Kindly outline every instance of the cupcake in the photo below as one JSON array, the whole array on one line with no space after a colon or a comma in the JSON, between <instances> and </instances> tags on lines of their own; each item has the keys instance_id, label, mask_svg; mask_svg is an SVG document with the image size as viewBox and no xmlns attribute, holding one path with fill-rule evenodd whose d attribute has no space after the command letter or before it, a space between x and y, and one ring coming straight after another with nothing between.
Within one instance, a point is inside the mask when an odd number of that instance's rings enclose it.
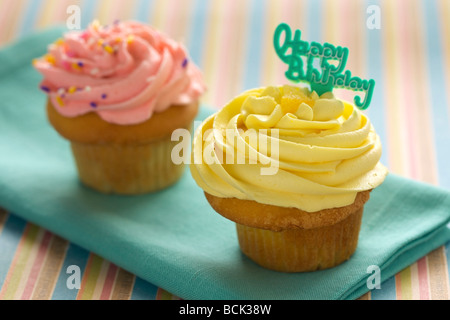
<instances>
[{"instance_id":1,"label":"cupcake","mask_svg":"<svg viewBox=\"0 0 450 320\"><path fill-rule=\"evenodd\" d=\"M241 251L258 264L268 269L286 272L299 272L312 271L334 267L350 258L356 249L364 206L369 199L371 191L383 182L388 170L379 162L382 150L380 140L367 116L350 103L336 99L332 93L325 93L319 97L316 92L294 86L286 85L254 89L242 93L223 108L205 120L195 132L190 170L198 186L203 189L208 202L217 213L236 223L237 236Z\"/></svg>"},{"instance_id":2,"label":"cupcake","mask_svg":"<svg viewBox=\"0 0 450 320\"><path fill-rule=\"evenodd\" d=\"M171 159L171 151L176 142L171 141L171 132L180 128L189 130L199 108L199 100L205 89L201 72L190 60L186 48L162 33L143 23L132 21L117 22L104 27L94 21L86 30L69 32L48 47L48 53L32 62L43 77L40 87L47 95L47 113L49 121L56 131L70 143L80 180L86 185L102 193L138 194L160 190L176 182L183 173L183 164L175 164Z\"/></svg>"}]
</instances>

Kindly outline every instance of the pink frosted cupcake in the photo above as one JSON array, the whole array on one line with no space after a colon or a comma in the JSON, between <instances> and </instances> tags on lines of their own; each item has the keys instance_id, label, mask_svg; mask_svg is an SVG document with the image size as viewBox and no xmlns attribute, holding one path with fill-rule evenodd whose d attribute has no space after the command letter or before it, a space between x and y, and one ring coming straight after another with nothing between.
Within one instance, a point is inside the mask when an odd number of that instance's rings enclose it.
<instances>
[{"instance_id":1,"label":"pink frosted cupcake","mask_svg":"<svg viewBox=\"0 0 450 320\"><path fill-rule=\"evenodd\" d=\"M69 32L50 46L46 55L34 61L34 66L44 76L40 88L48 94L47 113L50 122L59 134L70 141L81 181L86 185L104 193L138 194L162 189L176 182L184 171L183 165L174 164L171 158L171 151L175 143L171 141L171 133L178 128L189 129L198 111L199 99L205 90L201 72L190 60L186 48L160 32L142 23L129 21L115 23L109 26L101 26L95 21L83 32Z\"/></svg>"}]
</instances>

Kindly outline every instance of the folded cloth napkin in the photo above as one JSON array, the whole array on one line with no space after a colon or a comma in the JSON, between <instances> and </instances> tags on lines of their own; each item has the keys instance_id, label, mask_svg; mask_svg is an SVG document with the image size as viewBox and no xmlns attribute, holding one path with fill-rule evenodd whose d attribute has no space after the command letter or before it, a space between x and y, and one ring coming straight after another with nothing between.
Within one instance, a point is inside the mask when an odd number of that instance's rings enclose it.
<instances>
[{"instance_id":1,"label":"folded cloth napkin","mask_svg":"<svg viewBox=\"0 0 450 320\"><path fill-rule=\"evenodd\" d=\"M354 299L369 291L368 285L378 268L381 281L386 280L421 257L450 240L450 230L447 226L450 218L450 192L433 186L413 181L391 174L381 186L372 192L370 201L366 204L358 248L350 260L332 269L307 273L289 274L266 270L253 263L240 252L233 223L213 211L187 170L179 182L166 190L153 194L134 196L121 196L103 195L84 187L79 183L68 142L61 138L48 124L44 108L45 96L38 89L40 77L31 65L31 59L45 53L47 44L60 36L61 28L33 35L0 51L0 201L0 206L97 254L144 279L184 299ZM203 106L198 118L203 119L213 111Z\"/></svg>"}]
</instances>

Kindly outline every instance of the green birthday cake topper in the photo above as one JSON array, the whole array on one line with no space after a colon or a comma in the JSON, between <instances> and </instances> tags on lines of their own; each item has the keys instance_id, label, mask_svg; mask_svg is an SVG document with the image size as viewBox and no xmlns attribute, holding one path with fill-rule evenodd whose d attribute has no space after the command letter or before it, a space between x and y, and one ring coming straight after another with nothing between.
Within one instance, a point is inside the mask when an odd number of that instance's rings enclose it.
<instances>
[{"instance_id":1,"label":"green birthday cake topper","mask_svg":"<svg viewBox=\"0 0 450 320\"><path fill-rule=\"evenodd\" d=\"M301 40L301 31L296 29L293 39L290 26L282 22L276 29L274 35L274 47L277 54L284 63L289 67L285 74L288 79L294 82L309 82L312 91L316 91L320 95L326 92L330 92L335 88L343 88L355 91L362 91L366 94L362 102L360 96L355 96L354 101L356 106L363 110L367 109L371 101L375 84L374 79L364 80L358 77L353 77L349 70L344 71L346 64L349 52L348 48L333 45L328 43L321 44L316 42L309 43L305 41ZM280 43L284 36L283 43ZM318 61L319 68L316 67Z\"/></svg>"}]
</instances>

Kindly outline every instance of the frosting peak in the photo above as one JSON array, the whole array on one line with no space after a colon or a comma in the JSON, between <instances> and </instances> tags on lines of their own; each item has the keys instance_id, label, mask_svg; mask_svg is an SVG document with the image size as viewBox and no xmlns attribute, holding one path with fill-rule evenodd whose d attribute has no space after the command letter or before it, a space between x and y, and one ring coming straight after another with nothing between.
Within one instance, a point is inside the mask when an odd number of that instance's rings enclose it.
<instances>
[{"instance_id":1,"label":"frosting peak","mask_svg":"<svg viewBox=\"0 0 450 320\"><path fill-rule=\"evenodd\" d=\"M292 86L280 86L255 89L245 92L234 99L222 109L206 120L196 132L194 139L193 152L194 160L202 159L191 164L191 172L198 185L209 194L224 198L236 198L284 207L294 207L310 212L353 204L358 192L374 189L382 183L388 171L379 161L382 150L380 140L368 118L352 104L336 99L332 93L326 93L319 97L315 92ZM276 150L260 144L248 134L252 131L263 133L271 146L277 146ZM267 167L268 159L279 168L271 174L261 174L261 168ZM211 161L206 159L210 154L204 150L212 151L216 159L223 159L222 153L225 153L227 161ZM234 145L234 138L227 137L230 132L234 133L241 144ZM244 163L235 160L242 156L248 160ZM257 157L249 158L252 151L257 153ZM252 163L251 159L259 159ZM233 163L229 164L230 157Z\"/></svg>"},{"instance_id":2,"label":"frosting peak","mask_svg":"<svg viewBox=\"0 0 450 320\"><path fill-rule=\"evenodd\" d=\"M186 49L180 44L147 25L134 21L118 22L108 26L101 26L95 21L84 31L75 31L67 33L60 39L48 46L48 54L34 61L34 66L44 77L41 87L48 95L57 111L64 116L73 117L95 111L105 121L123 125L140 123L149 119L154 112L161 112L175 104L188 104L198 99L205 89L201 73L189 59Z\"/></svg>"}]
</instances>

